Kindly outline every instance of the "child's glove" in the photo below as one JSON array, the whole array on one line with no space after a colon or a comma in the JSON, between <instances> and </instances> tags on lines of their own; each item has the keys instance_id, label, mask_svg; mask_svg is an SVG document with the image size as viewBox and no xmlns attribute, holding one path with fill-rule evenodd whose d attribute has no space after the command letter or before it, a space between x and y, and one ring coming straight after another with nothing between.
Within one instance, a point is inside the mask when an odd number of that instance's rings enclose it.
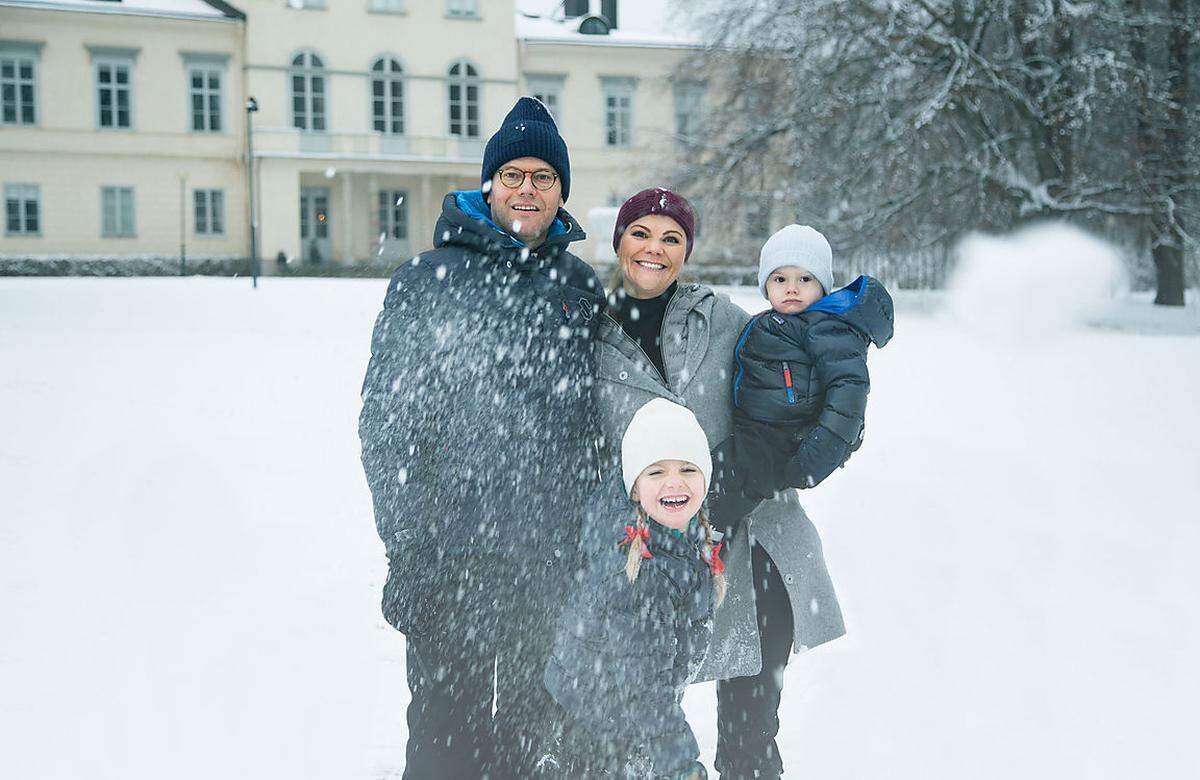
<instances>
[{"instance_id":1,"label":"child's glove","mask_svg":"<svg viewBox=\"0 0 1200 780\"><path fill-rule=\"evenodd\" d=\"M783 476L787 486L802 488L811 488L820 483L845 462L849 455L849 446L833 432L822 426L817 426L801 440L794 455L785 466Z\"/></svg>"}]
</instances>

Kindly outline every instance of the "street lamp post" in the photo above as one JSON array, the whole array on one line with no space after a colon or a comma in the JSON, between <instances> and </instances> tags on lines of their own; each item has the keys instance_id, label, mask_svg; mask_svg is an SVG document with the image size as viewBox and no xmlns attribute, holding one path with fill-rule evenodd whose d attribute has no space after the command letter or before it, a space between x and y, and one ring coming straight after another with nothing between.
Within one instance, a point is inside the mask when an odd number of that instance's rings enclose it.
<instances>
[{"instance_id":1,"label":"street lamp post","mask_svg":"<svg viewBox=\"0 0 1200 780\"><path fill-rule=\"evenodd\" d=\"M246 102L247 122L247 174L248 178L250 257L253 288L257 289L257 280L259 273L259 263L257 243L257 230L254 170L253 137L252 114L258 111L258 103L253 97L249 97Z\"/></svg>"}]
</instances>

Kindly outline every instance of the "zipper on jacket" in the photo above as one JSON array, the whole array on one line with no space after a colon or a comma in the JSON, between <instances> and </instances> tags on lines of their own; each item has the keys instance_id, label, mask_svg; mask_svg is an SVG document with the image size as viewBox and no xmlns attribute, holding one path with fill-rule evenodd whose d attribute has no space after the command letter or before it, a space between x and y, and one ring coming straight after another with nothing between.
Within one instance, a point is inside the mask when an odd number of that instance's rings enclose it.
<instances>
[{"instance_id":1,"label":"zipper on jacket","mask_svg":"<svg viewBox=\"0 0 1200 780\"><path fill-rule=\"evenodd\" d=\"M794 404L796 400L792 376L789 365L786 361L782 361L782 367L786 391L789 404Z\"/></svg>"}]
</instances>

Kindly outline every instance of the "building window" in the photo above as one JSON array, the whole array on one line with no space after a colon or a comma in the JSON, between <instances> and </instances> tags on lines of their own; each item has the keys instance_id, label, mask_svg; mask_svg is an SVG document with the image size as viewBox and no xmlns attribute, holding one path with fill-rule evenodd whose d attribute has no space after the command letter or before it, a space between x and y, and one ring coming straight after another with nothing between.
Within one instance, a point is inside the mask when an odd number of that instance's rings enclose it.
<instances>
[{"instance_id":1,"label":"building window","mask_svg":"<svg viewBox=\"0 0 1200 780\"><path fill-rule=\"evenodd\" d=\"M373 127L375 131L387 134L399 135L404 133L404 108L403 104L404 92L403 70L398 60L388 57L384 57L375 61L372 67L372 78L371 82Z\"/></svg>"},{"instance_id":2,"label":"building window","mask_svg":"<svg viewBox=\"0 0 1200 780\"><path fill-rule=\"evenodd\" d=\"M32 184L4 184L5 208L5 235L40 235L40 197L39 186Z\"/></svg>"},{"instance_id":3,"label":"building window","mask_svg":"<svg viewBox=\"0 0 1200 780\"><path fill-rule=\"evenodd\" d=\"M370 0L369 10L374 12L393 13L405 13L404 0Z\"/></svg>"},{"instance_id":4,"label":"building window","mask_svg":"<svg viewBox=\"0 0 1200 780\"><path fill-rule=\"evenodd\" d=\"M16 44L9 47L0 41L0 124L32 125L37 122L36 97L37 57L37 46Z\"/></svg>"},{"instance_id":5,"label":"building window","mask_svg":"<svg viewBox=\"0 0 1200 780\"><path fill-rule=\"evenodd\" d=\"M448 76L449 134L462 138L480 138L479 108L479 92L478 73L475 67L466 61L458 61L450 66Z\"/></svg>"},{"instance_id":6,"label":"building window","mask_svg":"<svg viewBox=\"0 0 1200 780\"><path fill-rule=\"evenodd\" d=\"M303 131L322 132L326 131L326 80L323 62L315 52L306 51L294 56L290 73L293 127Z\"/></svg>"},{"instance_id":7,"label":"building window","mask_svg":"<svg viewBox=\"0 0 1200 780\"><path fill-rule=\"evenodd\" d=\"M771 231L772 203L769 196L760 196L756 198L752 196L745 201L745 228L747 237L758 239L767 237Z\"/></svg>"},{"instance_id":8,"label":"building window","mask_svg":"<svg viewBox=\"0 0 1200 780\"><path fill-rule=\"evenodd\" d=\"M192 132L220 132L222 128L221 98L223 73L220 68L212 66L191 66L188 70L191 124Z\"/></svg>"},{"instance_id":9,"label":"building window","mask_svg":"<svg viewBox=\"0 0 1200 780\"><path fill-rule=\"evenodd\" d=\"M577 32L587 35L606 35L610 32L610 28L606 21L601 17L586 17L580 24Z\"/></svg>"},{"instance_id":10,"label":"building window","mask_svg":"<svg viewBox=\"0 0 1200 780\"><path fill-rule=\"evenodd\" d=\"M618 20L617 16L618 0L602 0L601 5L601 14L608 23L609 29L616 29L618 26Z\"/></svg>"},{"instance_id":11,"label":"building window","mask_svg":"<svg viewBox=\"0 0 1200 780\"><path fill-rule=\"evenodd\" d=\"M528 93L546 106L557 123L561 126L561 111L564 77L558 76L529 75L526 77Z\"/></svg>"},{"instance_id":12,"label":"building window","mask_svg":"<svg viewBox=\"0 0 1200 780\"><path fill-rule=\"evenodd\" d=\"M477 0L446 0L446 12L447 16L459 18L478 18L478 5Z\"/></svg>"},{"instance_id":13,"label":"building window","mask_svg":"<svg viewBox=\"0 0 1200 780\"><path fill-rule=\"evenodd\" d=\"M101 191L102 199L102 237L135 237L134 190L130 187L103 187Z\"/></svg>"},{"instance_id":14,"label":"building window","mask_svg":"<svg viewBox=\"0 0 1200 780\"><path fill-rule=\"evenodd\" d=\"M702 118L702 102L705 88L703 84L692 82L682 82L675 85L674 90L675 116L675 130L678 139L685 143L699 141Z\"/></svg>"},{"instance_id":15,"label":"building window","mask_svg":"<svg viewBox=\"0 0 1200 780\"><path fill-rule=\"evenodd\" d=\"M381 190L378 194L378 210L379 232L383 239L408 239L407 206L407 193L401 190Z\"/></svg>"},{"instance_id":16,"label":"building window","mask_svg":"<svg viewBox=\"0 0 1200 780\"><path fill-rule=\"evenodd\" d=\"M194 193L194 204L195 234L203 236L223 235L225 231L224 204L224 190L212 190L196 189Z\"/></svg>"},{"instance_id":17,"label":"building window","mask_svg":"<svg viewBox=\"0 0 1200 780\"><path fill-rule=\"evenodd\" d=\"M98 125L102 128L128 129L132 127L132 77L133 65L131 61L106 60L96 60L95 67L98 101Z\"/></svg>"},{"instance_id":18,"label":"building window","mask_svg":"<svg viewBox=\"0 0 1200 780\"><path fill-rule=\"evenodd\" d=\"M564 16L570 18L587 15L590 11L590 5L589 0L566 0L563 4Z\"/></svg>"},{"instance_id":19,"label":"building window","mask_svg":"<svg viewBox=\"0 0 1200 780\"><path fill-rule=\"evenodd\" d=\"M634 88L634 80L630 78L602 78L605 112L604 133L604 145L611 147L629 147L632 143L632 99Z\"/></svg>"},{"instance_id":20,"label":"building window","mask_svg":"<svg viewBox=\"0 0 1200 780\"><path fill-rule=\"evenodd\" d=\"M325 0L287 0L287 5L292 8L297 9L326 9L326 4Z\"/></svg>"}]
</instances>

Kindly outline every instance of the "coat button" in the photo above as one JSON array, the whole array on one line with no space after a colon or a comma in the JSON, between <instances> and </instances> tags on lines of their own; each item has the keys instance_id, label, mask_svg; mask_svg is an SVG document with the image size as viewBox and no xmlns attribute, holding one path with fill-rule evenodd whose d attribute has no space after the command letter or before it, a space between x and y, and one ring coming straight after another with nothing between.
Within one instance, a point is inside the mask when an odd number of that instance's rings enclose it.
<instances>
[{"instance_id":1,"label":"coat button","mask_svg":"<svg viewBox=\"0 0 1200 780\"><path fill-rule=\"evenodd\" d=\"M553 559L547 559L545 564L549 567L552 567L554 562Z\"/></svg>"},{"instance_id":2,"label":"coat button","mask_svg":"<svg viewBox=\"0 0 1200 780\"><path fill-rule=\"evenodd\" d=\"M626 371L621 371L619 374L619 380L624 381L628 379L628 372Z\"/></svg>"},{"instance_id":3,"label":"coat button","mask_svg":"<svg viewBox=\"0 0 1200 780\"><path fill-rule=\"evenodd\" d=\"M786 584L790 585L794 583L794 579L793 575L789 574L784 577Z\"/></svg>"}]
</instances>

